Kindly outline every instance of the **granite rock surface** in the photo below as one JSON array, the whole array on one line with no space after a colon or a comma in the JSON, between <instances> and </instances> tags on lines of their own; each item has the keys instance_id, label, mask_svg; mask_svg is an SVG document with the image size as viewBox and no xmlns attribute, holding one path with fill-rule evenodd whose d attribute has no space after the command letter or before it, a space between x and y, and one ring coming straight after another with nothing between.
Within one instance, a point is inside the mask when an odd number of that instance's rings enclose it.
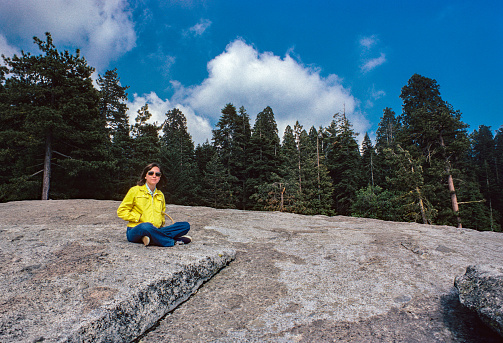
<instances>
[{"instance_id":1,"label":"granite rock surface","mask_svg":"<svg viewBox=\"0 0 503 343\"><path fill-rule=\"evenodd\" d=\"M166 314L188 298L204 283L234 258L235 251L227 247L211 247L198 243L170 248L150 247L127 242L125 235L125 223L115 215L119 202L84 200L69 200L65 201L29 201L0 204L0 266L0 342L130 342L158 322Z\"/></svg>"},{"instance_id":2,"label":"granite rock surface","mask_svg":"<svg viewBox=\"0 0 503 343\"><path fill-rule=\"evenodd\" d=\"M355 342L502 342L501 337L461 304L453 281L471 265L484 264L503 265L503 234L412 223L399 223L348 217L305 216L285 213L224 210L201 207L168 206L168 212L176 221L189 221L194 242L188 245L170 248L143 247L126 241L124 223L114 214L120 202L88 200L64 200L60 201L28 201L0 204L2 219L0 226L0 342L91 341L90 337L103 337L101 341L124 342Z\"/></svg>"}]
</instances>

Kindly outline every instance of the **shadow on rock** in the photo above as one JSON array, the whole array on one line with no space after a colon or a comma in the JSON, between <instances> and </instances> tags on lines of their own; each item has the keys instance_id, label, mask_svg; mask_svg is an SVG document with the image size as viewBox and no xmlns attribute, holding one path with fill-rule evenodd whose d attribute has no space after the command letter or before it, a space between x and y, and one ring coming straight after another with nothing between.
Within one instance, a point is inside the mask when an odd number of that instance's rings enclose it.
<instances>
[{"instance_id":1,"label":"shadow on rock","mask_svg":"<svg viewBox=\"0 0 503 343\"><path fill-rule=\"evenodd\" d=\"M441 302L443 313L443 320L446 327L452 332L454 337L460 342L473 343L485 342L486 343L498 343L503 342L503 337L500 336L480 319L476 312L470 310L461 304L459 300L459 294L454 286L450 293L441 297Z\"/></svg>"}]
</instances>

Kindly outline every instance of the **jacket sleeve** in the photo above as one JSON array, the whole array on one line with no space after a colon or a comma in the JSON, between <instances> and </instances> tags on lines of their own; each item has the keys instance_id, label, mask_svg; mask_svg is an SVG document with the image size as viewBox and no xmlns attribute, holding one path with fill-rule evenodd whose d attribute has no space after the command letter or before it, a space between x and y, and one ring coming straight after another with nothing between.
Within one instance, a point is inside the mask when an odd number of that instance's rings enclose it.
<instances>
[{"instance_id":1,"label":"jacket sleeve","mask_svg":"<svg viewBox=\"0 0 503 343\"><path fill-rule=\"evenodd\" d=\"M139 222L141 215L142 214L138 212L133 210L134 209L136 193L134 186L128 192L118 208L117 213L118 217L129 222Z\"/></svg>"}]
</instances>

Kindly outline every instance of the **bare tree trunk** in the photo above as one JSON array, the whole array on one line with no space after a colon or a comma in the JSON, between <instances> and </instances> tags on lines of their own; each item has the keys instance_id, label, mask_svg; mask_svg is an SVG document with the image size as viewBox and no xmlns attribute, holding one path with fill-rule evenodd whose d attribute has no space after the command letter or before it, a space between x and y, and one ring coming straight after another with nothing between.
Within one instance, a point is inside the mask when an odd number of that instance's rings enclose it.
<instances>
[{"instance_id":1,"label":"bare tree trunk","mask_svg":"<svg viewBox=\"0 0 503 343\"><path fill-rule=\"evenodd\" d=\"M416 186L416 191L418 196L418 200L421 214L423 222L423 224L430 224L430 222L428 220L424 206L424 203L422 197L421 191L419 187L420 186ZM411 166L411 171L413 175L414 173L414 166L413 162L410 157L407 157L409 162ZM403 152L403 150L399 145L399 147Z\"/></svg>"},{"instance_id":2,"label":"bare tree trunk","mask_svg":"<svg viewBox=\"0 0 503 343\"><path fill-rule=\"evenodd\" d=\"M449 160L445 153L445 144L442 136L440 133L439 140L444 152L444 157L446 165L446 172L448 176L448 187L450 194L451 199L452 209L456 216L457 222L457 226L458 228L462 228L461 217L460 219L459 212L459 207L457 199L456 191L454 185L451 169Z\"/></svg>"},{"instance_id":3,"label":"bare tree trunk","mask_svg":"<svg viewBox=\"0 0 503 343\"><path fill-rule=\"evenodd\" d=\"M492 202L492 198L490 192L489 194L489 201L490 215L490 219L491 231L493 231L493 215ZM484 161L484 164L486 172L486 183L488 191L488 193L490 189L490 185L488 171L488 165L487 161Z\"/></svg>"},{"instance_id":4,"label":"bare tree trunk","mask_svg":"<svg viewBox=\"0 0 503 343\"><path fill-rule=\"evenodd\" d=\"M281 189L281 200L280 211L283 212L284 208L284 194L286 187L283 187L282 191ZM280 186L281 188L281 183Z\"/></svg>"},{"instance_id":5,"label":"bare tree trunk","mask_svg":"<svg viewBox=\"0 0 503 343\"><path fill-rule=\"evenodd\" d=\"M452 174L450 172L450 168L448 165L447 169L448 175L448 186L451 197L452 209L454 212L456 216L458 226L456 227L461 228L462 228L461 217L460 219L459 212L459 207L457 199L457 197L454 185L453 180Z\"/></svg>"},{"instance_id":6,"label":"bare tree trunk","mask_svg":"<svg viewBox=\"0 0 503 343\"><path fill-rule=\"evenodd\" d=\"M300 151L300 147L299 145L298 152L298 161L299 179L299 193L302 193L302 185L301 168L301 160Z\"/></svg>"},{"instance_id":7,"label":"bare tree trunk","mask_svg":"<svg viewBox=\"0 0 503 343\"><path fill-rule=\"evenodd\" d=\"M46 137L45 152L44 160L43 175L43 184L42 195L41 200L49 200L49 194L51 175L51 171L52 149L52 134L49 132Z\"/></svg>"},{"instance_id":8,"label":"bare tree trunk","mask_svg":"<svg viewBox=\"0 0 503 343\"><path fill-rule=\"evenodd\" d=\"M419 199L420 212L421 212L422 219L424 224L429 224L425 211L421 193L419 187L416 187L416 191L418 195Z\"/></svg>"}]
</instances>

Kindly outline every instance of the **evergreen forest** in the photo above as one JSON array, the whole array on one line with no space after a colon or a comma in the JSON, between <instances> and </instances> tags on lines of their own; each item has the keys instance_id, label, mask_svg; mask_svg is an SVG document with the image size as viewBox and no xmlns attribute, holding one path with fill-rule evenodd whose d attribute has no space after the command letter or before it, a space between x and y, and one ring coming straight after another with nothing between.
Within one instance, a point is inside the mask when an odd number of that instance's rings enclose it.
<instances>
[{"instance_id":1,"label":"evergreen forest","mask_svg":"<svg viewBox=\"0 0 503 343\"><path fill-rule=\"evenodd\" d=\"M121 200L131 186L135 185L144 166L155 161L160 163L169 182L163 191L169 204L250 210L281 211L310 215L342 215L463 227L479 230L501 231L503 208L503 126L496 131L483 125L471 132L461 118L461 113L441 97L440 87L434 79L414 73L401 90L402 110L398 115L392 108L384 108L374 143L366 133L360 146L351 123L344 113L335 113L327 127L304 127L300 120L279 133L272 107L265 105L252 124L245 108L229 103L222 108L220 118L212 133L212 140L196 146L188 132L185 115L177 107L168 111L162 123L152 123L148 103L138 109L134 123L130 123L127 114L127 86L122 86L116 69L106 71L94 85L91 76L94 70L79 53L60 52L55 46L48 32L44 40L35 37L34 42L41 51L40 56L23 52L10 57L4 56L0 71L0 202L33 199L59 199L82 198Z\"/></svg>"}]
</instances>

